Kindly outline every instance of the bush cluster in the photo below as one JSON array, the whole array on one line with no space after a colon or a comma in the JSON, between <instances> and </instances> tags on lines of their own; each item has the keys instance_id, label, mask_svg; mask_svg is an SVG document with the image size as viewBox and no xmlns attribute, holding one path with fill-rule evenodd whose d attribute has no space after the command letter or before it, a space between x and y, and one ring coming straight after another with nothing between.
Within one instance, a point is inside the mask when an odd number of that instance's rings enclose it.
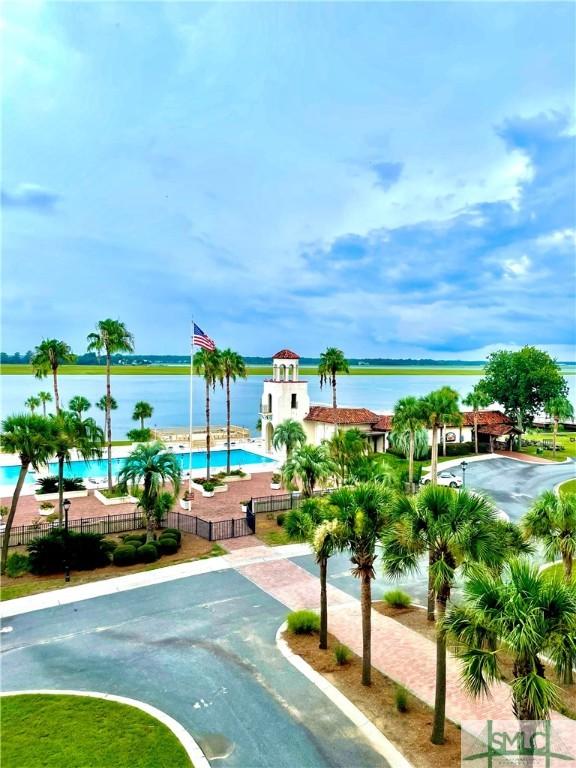
<instances>
[{"instance_id":1,"label":"bush cluster","mask_svg":"<svg viewBox=\"0 0 576 768\"><path fill-rule=\"evenodd\" d=\"M383 596L384 601L390 606L396 608L406 608L410 606L412 602L411 596L401 590L392 590L385 593Z\"/></svg>"},{"instance_id":2,"label":"bush cluster","mask_svg":"<svg viewBox=\"0 0 576 768\"><path fill-rule=\"evenodd\" d=\"M352 656L352 651L345 645L341 644L337 644L334 648L334 655L336 662L339 666L343 666L349 662Z\"/></svg>"},{"instance_id":3,"label":"bush cluster","mask_svg":"<svg viewBox=\"0 0 576 768\"><path fill-rule=\"evenodd\" d=\"M135 428L128 431L127 434L127 438L133 442L149 442L152 438L152 432L150 428Z\"/></svg>"},{"instance_id":4,"label":"bush cluster","mask_svg":"<svg viewBox=\"0 0 576 768\"><path fill-rule=\"evenodd\" d=\"M407 712L409 708L408 704L408 700L409 694L405 687L401 685L396 685L394 697L395 699L395 704L397 711L403 713Z\"/></svg>"},{"instance_id":5,"label":"bush cluster","mask_svg":"<svg viewBox=\"0 0 576 768\"><path fill-rule=\"evenodd\" d=\"M113 564L119 566L125 566L134 564L136 561L136 547L129 544L123 544L116 548L113 555Z\"/></svg>"},{"instance_id":6,"label":"bush cluster","mask_svg":"<svg viewBox=\"0 0 576 768\"><path fill-rule=\"evenodd\" d=\"M18 552L13 552L8 557L6 563L6 575L11 578L16 578L21 576L30 571L29 557Z\"/></svg>"},{"instance_id":7,"label":"bush cluster","mask_svg":"<svg viewBox=\"0 0 576 768\"><path fill-rule=\"evenodd\" d=\"M294 634L311 634L319 631L320 627L320 617L315 612L307 610L300 610L292 613L288 615L287 620L288 630Z\"/></svg>"},{"instance_id":8,"label":"bush cluster","mask_svg":"<svg viewBox=\"0 0 576 768\"><path fill-rule=\"evenodd\" d=\"M286 515L285 513L279 513L276 517L276 521L278 526L283 526Z\"/></svg>"},{"instance_id":9,"label":"bush cluster","mask_svg":"<svg viewBox=\"0 0 576 768\"><path fill-rule=\"evenodd\" d=\"M57 493L59 489L59 480L58 476L47 476L37 480L40 487L37 492L39 494ZM85 486L82 478L73 478L63 477L63 488L65 492L85 490Z\"/></svg>"},{"instance_id":10,"label":"bush cluster","mask_svg":"<svg viewBox=\"0 0 576 768\"><path fill-rule=\"evenodd\" d=\"M33 574L42 575L63 572L66 558L71 570L90 570L108 565L110 561L110 545L104 542L104 535L95 533L84 533L69 531L67 539L63 529L57 529L43 536L33 539L27 547L30 570Z\"/></svg>"}]
</instances>

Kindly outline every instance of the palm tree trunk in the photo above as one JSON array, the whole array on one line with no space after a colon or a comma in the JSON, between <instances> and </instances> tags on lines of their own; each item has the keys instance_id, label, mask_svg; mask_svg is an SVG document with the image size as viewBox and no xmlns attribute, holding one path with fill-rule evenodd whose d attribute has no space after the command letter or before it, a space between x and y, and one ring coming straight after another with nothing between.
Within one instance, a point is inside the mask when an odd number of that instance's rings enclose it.
<instances>
[{"instance_id":1,"label":"palm tree trunk","mask_svg":"<svg viewBox=\"0 0 576 768\"><path fill-rule=\"evenodd\" d=\"M231 412L230 399L230 378L227 374L226 379L226 417L227 453L227 475L229 475L231 470L231 465L230 428Z\"/></svg>"},{"instance_id":2,"label":"palm tree trunk","mask_svg":"<svg viewBox=\"0 0 576 768\"><path fill-rule=\"evenodd\" d=\"M141 429L143 432L144 428L144 418L145 417L141 416Z\"/></svg>"},{"instance_id":3,"label":"palm tree trunk","mask_svg":"<svg viewBox=\"0 0 576 768\"><path fill-rule=\"evenodd\" d=\"M557 435L559 423L559 419L555 417L554 419L553 436L553 450L554 456L556 452L557 440Z\"/></svg>"},{"instance_id":4,"label":"palm tree trunk","mask_svg":"<svg viewBox=\"0 0 576 768\"><path fill-rule=\"evenodd\" d=\"M475 408L474 411L474 424L475 446L475 454L479 454L478 439L478 412Z\"/></svg>"},{"instance_id":5,"label":"palm tree trunk","mask_svg":"<svg viewBox=\"0 0 576 768\"><path fill-rule=\"evenodd\" d=\"M336 376L334 372L332 375L332 379L333 399L333 408L337 408L336 387Z\"/></svg>"},{"instance_id":6,"label":"palm tree trunk","mask_svg":"<svg viewBox=\"0 0 576 768\"><path fill-rule=\"evenodd\" d=\"M445 615L446 605L449 594L449 588L444 587L438 594L437 599L437 606L438 620L436 640L436 680L434 713L431 743L439 745L444 744L445 716L446 690L446 641L444 633L441 630L441 622Z\"/></svg>"},{"instance_id":7,"label":"palm tree trunk","mask_svg":"<svg viewBox=\"0 0 576 768\"><path fill-rule=\"evenodd\" d=\"M432 428L432 436L431 459L431 484L436 486L437 482L438 451L438 440L437 427L435 424Z\"/></svg>"},{"instance_id":8,"label":"palm tree trunk","mask_svg":"<svg viewBox=\"0 0 576 768\"><path fill-rule=\"evenodd\" d=\"M63 483L64 461L64 456L60 455L58 458L58 504L59 526L61 529L63 522Z\"/></svg>"},{"instance_id":9,"label":"palm tree trunk","mask_svg":"<svg viewBox=\"0 0 576 768\"><path fill-rule=\"evenodd\" d=\"M154 540L155 523L155 519L153 510L146 510L146 543Z\"/></svg>"},{"instance_id":10,"label":"palm tree trunk","mask_svg":"<svg viewBox=\"0 0 576 768\"><path fill-rule=\"evenodd\" d=\"M328 631L327 602L327 558L323 557L319 560L320 572L320 581L321 585L320 602L320 635L319 648L324 650L328 648L328 641L327 637Z\"/></svg>"},{"instance_id":11,"label":"palm tree trunk","mask_svg":"<svg viewBox=\"0 0 576 768\"><path fill-rule=\"evenodd\" d=\"M53 368L53 385L55 396L55 406L56 414L60 413L60 406L58 386L57 377L57 368Z\"/></svg>"},{"instance_id":12,"label":"palm tree trunk","mask_svg":"<svg viewBox=\"0 0 576 768\"><path fill-rule=\"evenodd\" d=\"M44 401L42 402L43 408L43 416L46 417L46 401Z\"/></svg>"},{"instance_id":13,"label":"palm tree trunk","mask_svg":"<svg viewBox=\"0 0 576 768\"><path fill-rule=\"evenodd\" d=\"M446 454L446 426L445 423L442 427L442 443L443 455L445 458Z\"/></svg>"},{"instance_id":14,"label":"palm tree trunk","mask_svg":"<svg viewBox=\"0 0 576 768\"><path fill-rule=\"evenodd\" d=\"M572 570L573 560L571 555L566 552L562 552L562 557L564 569L564 580L566 584L571 584L572 578Z\"/></svg>"},{"instance_id":15,"label":"palm tree trunk","mask_svg":"<svg viewBox=\"0 0 576 768\"><path fill-rule=\"evenodd\" d=\"M19 498L29 466L29 462L22 463L17 482L12 498L10 509L6 522L3 537L1 558L0 573L4 574L6 566L11 529L15 515Z\"/></svg>"},{"instance_id":16,"label":"palm tree trunk","mask_svg":"<svg viewBox=\"0 0 576 768\"><path fill-rule=\"evenodd\" d=\"M210 393L209 395L210 389L209 381L206 379L206 406L205 410L206 414L206 466L207 470L206 473L206 477L209 481L210 477Z\"/></svg>"},{"instance_id":17,"label":"palm tree trunk","mask_svg":"<svg viewBox=\"0 0 576 768\"><path fill-rule=\"evenodd\" d=\"M409 445L409 462L408 475L410 488L410 492L413 492L414 463L414 432L410 430Z\"/></svg>"},{"instance_id":18,"label":"palm tree trunk","mask_svg":"<svg viewBox=\"0 0 576 768\"><path fill-rule=\"evenodd\" d=\"M432 573L432 566L434 563L434 559L432 550L429 550L428 579L427 606L427 621L435 621L435 591Z\"/></svg>"},{"instance_id":19,"label":"palm tree trunk","mask_svg":"<svg viewBox=\"0 0 576 768\"><path fill-rule=\"evenodd\" d=\"M111 421L111 396L110 373L110 355L107 351L106 360L106 418L107 440L108 481L108 488L112 490L112 444Z\"/></svg>"},{"instance_id":20,"label":"palm tree trunk","mask_svg":"<svg viewBox=\"0 0 576 768\"><path fill-rule=\"evenodd\" d=\"M362 684L366 686L371 686L371 580L369 572L362 571L361 596L362 629L363 639L362 674Z\"/></svg>"}]
</instances>

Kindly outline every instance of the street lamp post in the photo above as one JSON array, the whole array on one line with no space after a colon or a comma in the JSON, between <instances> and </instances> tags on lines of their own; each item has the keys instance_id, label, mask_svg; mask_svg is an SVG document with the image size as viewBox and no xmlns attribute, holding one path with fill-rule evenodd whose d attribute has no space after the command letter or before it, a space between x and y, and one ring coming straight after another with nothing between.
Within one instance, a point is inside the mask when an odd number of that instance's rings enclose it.
<instances>
[{"instance_id":1,"label":"street lamp post","mask_svg":"<svg viewBox=\"0 0 576 768\"><path fill-rule=\"evenodd\" d=\"M70 582L70 571L68 555L68 515L71 504L70 499L65 499L63 502L63 507L65 515L64 522L64 562L65 582Z\"/></svg>"},{"instance_id":2,"label":"street lamp post","mask_svg":"<svg viewBox=\"0 0 576 768\"><path fill-rule=\"evenodd\" d=\"M460 464L462 471L463 488L467 487L466 486L465 477L465 472L468 465L468 463L464 459Z\"/></svg>"}]
</instances>

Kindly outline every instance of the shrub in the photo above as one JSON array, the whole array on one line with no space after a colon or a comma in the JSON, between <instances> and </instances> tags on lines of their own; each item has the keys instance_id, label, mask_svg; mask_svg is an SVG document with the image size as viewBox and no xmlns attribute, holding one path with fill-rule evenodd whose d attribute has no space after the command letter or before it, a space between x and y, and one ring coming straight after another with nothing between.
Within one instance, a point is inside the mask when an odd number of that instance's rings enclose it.
<instances>
[{"instance_id":1,"label":"shrub","mask_svg":"<svg viewBox=\"0 0 576 768\"><path fill-rule=\"evenodd\" d=\"M111 539L104 539L101 545L104 551L105 551L111 555L116 549L119 546L117 542Z\"/></svg>"},{"instance_id":2,"label":"shrub","mask_svg":"<svg viewBox=\"0 0 576 768\"><path fill-rule=\"evenodd\" d=\"M6 564L6 575L11 578L15 578L20 577L30 571L29 557L21 553L15 552L8 556Z\"/></svg>"},{"instance_id":3,"label":"shrub","mask_svg":"<svg viewBox=\"0 0 576 768\"><path fill-rule=\"evenodd\" d=\"M137 428L127 431L127 438L133 442L149 442L152 438L152 432L150 428L145 428L143 429Z\"/></svg>"},{"instance_id":4,"label":"shrub","mask_svg":"<svg viewBox=\"0 0 576 768\"><path fill-rule=\"evenodd\" d=\"M320 617L315 612L307 610L301 610L289 614L287 618L288 630L294 634L311 634L319 631L320 625Z\"/></svg>"},{"instance_id":5,"label":"shrub","mask_svg":"<svg viewBox=\"0 0 576 768\"><path fill-rule=\"evenodd\" d=\"M395 688L394 698L397 711L403 713L407 712L409 708L408 705L408 700L409 694L405 687L401 685L397 685Z\"/></svg>"},{"instance_id":6,"label":"shrub","mask_svg":"<svg viewBox=\"0 0 576 768\"><path fill-rule=\"evenodd\" d=\"M406 608L410 606L412 602L411 596L401 590L392 590L385 593L383 596L384 601L390 606L396 608Z\"/></svg>"},{"instance_id":7,"label":"shrub","mask_svg":"<svg viewBox=\"0 0 576 768\"><path fill-rule=\"evenodd\" d=\"M159 557L157 548L153 543L149 543L140 546L136 551L136 558L138 562L149 563L155 562Z\"/></svg>"},{"instance_id":8,"label":"shrub","mask_svg":"<svg viewBox=\"0 0 576 768\"><path fill-rule=\"evenodd\" d=\"M178 542L174 539L166 536L167 537L161 537L158 542L158 550L160 554L173 554L177 552L179 548Z\"/></svg>"},{"instance_id":9,"label":"shrub","mask_svg":"<svg viewBox=\"0 0 576 768\"><path fill-rule=\"evenodd\" d=\"M0 518L2 518L8 515L9 509L7 505L0 505Z\"/></svg>"},{"instance_id":10,"label":"shrub","mask_svg":"<svg viewBox=\"0 0 576 768\"><path fill-rule=\"evenodd\" d=\"M276 517L276 521L278 526L283 526L286 515L285 513L279 513Z\"/></svg>"},{"instance_id":11,"label":"shrub","mask_svg":"<svg viewBox=\"0 0 576 768\"><path fill-rule=\"evenodd\" d=\"M142 544L146 543L146 533L140 534L135 533L131 532L122 537L123 541L126 542L129 540Z\"/></svg>"},{"instance_id":12,"label":"shrub","mask_svg":"<svg viewBox=\"0 0 576 768\"><path fill-rule=\"evenodd\" d=\"M116 566L125 566L133 564L136 560L136 550L134 546L124 544L116 548L113 555L113 561Z\"/></svg>"},{"instance_id":13,"label":"shrub","mask_svg":"<svg viewBox=\"0 0 576 768\"><path fill-rule=\"evenodd\" d=\"M178 543L180 543L182 535L180 531L178 529L172 528L165 528L160 535L162 537L166 535L168 535L172 536L176 539Z\"/></svg>"},{"instance_id":14,"label":"shrub","mask_svg":"<svg viewBox=\"0 0 576 768\"><path fill-rule=\"evenodd\" d=\"M59 489L59 477L54 475L44 477L37 480L40 487L37 493L40 494L57 493ZM85 490L85 486L82 478L77 477L73 478L63 477L63 488L65 492L68 492L80 490Z\"/></svg>"},{"instance_id":15,"label":"shrub","mask_svg":"<svg viewBox=\"0 0 576 768\"><path fill-rule=\"evenodd\" d=\"M274 473L271 478L271 483L272 483L276 484L281 483L281 475L277 473Z\"/></svg>"},{"instance_id":16,"label":"shrub","mask_svg":"<svg viewBox=\"0 0 576 768\"><path fill-rule=\"evenodd\" d=\"M66 555L71 570L89 570L107 565L110 561L108 548L103 543L103 534L91 533L84 533L69 531L66 543L63 529L57 529L43 536L33 539L28 546L30 569L32 573L40 575L63 572Z\"/></svg>"},{"instance_id":17,"label":"shrub","mask_svg":"<svg viewBox=\"0 0 576 768\"><path fill-rule=\"evenodd\" d=\"M351 650L345 645L341 644L337 644L334 648L334 656L337 664L340 666L347 664L350 660L352 656Z\"/></svg>"},{"instance_id":18,"label":"shrub","mask_svg":"<svg viewBox=\"0 0 576 768\"><path fill-rule=\"evenodd\" d=\"M214 483L210 481L207 481L203 483L203 487L204 491L209 492L215 491L215 487L216 487Z\"/></svg>"},{"instance_id":19,"label":"shrub","mask_svg":"<svg viewBox=\"0 0 576 768\"><path fill-rule=\"evenodd\" d=\"M246 474L243 470L239 469L233 469L229 474L229 476L245 477L247 475Z\"/></svg>"}]
</instances>

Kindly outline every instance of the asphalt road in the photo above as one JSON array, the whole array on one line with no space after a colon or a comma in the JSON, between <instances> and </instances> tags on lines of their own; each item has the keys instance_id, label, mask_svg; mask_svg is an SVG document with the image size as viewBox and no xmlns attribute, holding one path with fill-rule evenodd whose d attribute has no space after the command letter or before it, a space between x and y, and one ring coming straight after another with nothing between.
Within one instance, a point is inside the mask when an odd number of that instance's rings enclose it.
<instances>
[{"instance_id":1,"label":"asphalt road","mask_svg":"<svg viewBox=\"0 0 576 768\"><path fill-rule=\"evenodd\" d=\"M289 664L275 648L275 634L288 610L233 570L197 576L13 617L4 622L14 629L2 637L2 690L45 688L89 690L114 693L145 701L163 710L183 724L218 765L242 768L382 768L387 764L322 693Z\"/></svg>"}]
</instances>

